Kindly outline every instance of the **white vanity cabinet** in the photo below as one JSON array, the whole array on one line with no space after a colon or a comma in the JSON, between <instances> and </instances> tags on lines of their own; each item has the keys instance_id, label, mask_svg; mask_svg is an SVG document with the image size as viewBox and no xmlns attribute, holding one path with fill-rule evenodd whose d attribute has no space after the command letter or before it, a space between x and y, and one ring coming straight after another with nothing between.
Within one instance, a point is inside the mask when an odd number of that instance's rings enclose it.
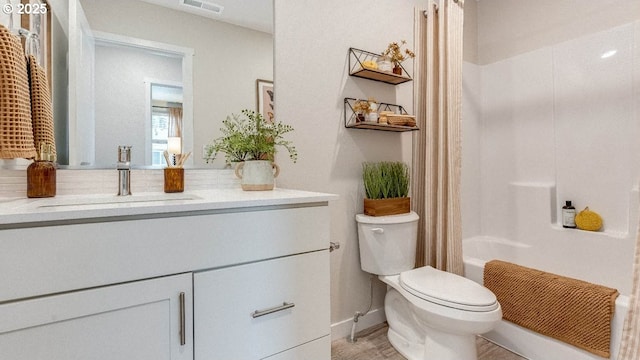
<instances>
[{"instance_id":1,"label":"white vanity cabinet","mask_svg":"<svg viewBox=\"0 0 640 360\"><path fill-rule=\"evenodd\" d=\"M169 202L152 206L143 202L87 206L33 207L33 213L25 205L14 211L3 211L17 221L11 223L0 215L0 359L23 360L147 359L152 360L260 360L330 360L329 203L333 195L279 189L258 194L236 190L198 192L199 200L190 202Z\"/></svg>"},{"instance_id":2,"label":"white vanity cabinet","mask_svg":"<svg viewBox=\"0 0 640 360\"><path fill-rule=\"evenodd\" d=\"M15 360L41 360L83 359L102 360L125 359L148 360L182 360L193 359L192 324L192 277L189 273L148 280L72 292L7 303L0 306L0 358Z\"/></svg>"}]
</instances>

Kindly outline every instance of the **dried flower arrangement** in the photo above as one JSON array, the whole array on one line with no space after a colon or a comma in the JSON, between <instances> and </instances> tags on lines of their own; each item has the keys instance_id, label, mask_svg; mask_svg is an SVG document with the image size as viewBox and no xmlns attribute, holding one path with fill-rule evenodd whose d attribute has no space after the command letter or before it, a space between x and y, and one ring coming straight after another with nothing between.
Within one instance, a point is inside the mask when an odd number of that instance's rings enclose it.
<instances>
[{"instance_id":1,"label":"dried flower arrangement","mask_svg":"<svg viewBox=\"0 0 640 360\"><path fill-rule=\"evenodd\" d=\"M404 61L408 58L415 58L415 53L408 49L405 49L403 54L401 47L406 44L406 40L402 40L399 45L396 41L389 44L387 49L382 53L383 56L388 57L391 61L397 65Z\"/></svg>"},{"instance_id":2,"label":"dried flower arrangement","mask_svg":"<svg viewBox=\"0 0 640 360\"><path fill-rule=\"evenodd\" d=\"M361 113L368 114L373 110L371 106L372 103L377 103L377 102L374 98L370 98L367 100L358 100L354 103L353 108L353 110L357 113Z\"/></svg>"}]
</instances>

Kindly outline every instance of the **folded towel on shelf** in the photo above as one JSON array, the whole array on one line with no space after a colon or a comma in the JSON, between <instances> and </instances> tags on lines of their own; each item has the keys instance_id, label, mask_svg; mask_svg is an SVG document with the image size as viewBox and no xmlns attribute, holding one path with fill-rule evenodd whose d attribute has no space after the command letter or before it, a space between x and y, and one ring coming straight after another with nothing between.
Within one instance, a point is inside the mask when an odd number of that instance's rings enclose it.
<instances>
[{"instance_id":1,"label":"folded towel on shelf","mask_svg":"<svg viewBox=\"0 0 640 360\"><path fill-rule=\"evenodd\" d=\"M29 71L29 78L31 98L31 110L33 131L34 141L36 149L40 149L40 144L46 144L51 145L51 154L56 155L55 147L54 128L52 106L52 102L45 70L38 64L36 58L32 55L28 55Z\"/></svg>"},{"instance_id":2,"label":"folded towel on shelf","mask_svg":"<svg viewBox=\"0 0 640 360\"><path fill-rule=\"evenodd\" d=\"M615 300L619 294L618 290L521 266L498 260L493 260L485 264L484 273L484 285L494 293L501 305L504 319L537 332L568 343L605 358L610 358L611 324L615 307Z\"/></svg>"},{"instance_id":3,"label":"folded towel on shelf","mask_svg":"<svg viewBox=\"0 0 640 360\"><path fill-rule=\"evenodd\" d=\"M394 125L411 126L415 126L416 124L415 120L415 116L402 114L403 115L394 114L390 114L387 116L388 122L389 124Z\"/></svg>"},{"instance_id":4,"label":"folded towel on shelf","mask_svg":"<svg viewBox=\"0 0 640 360\"><path fill-rule=\"evenodd\" d=\"M36 156L31 117L30 95L26 61L23 48L20 39L14 35L5 27L0 24L0 158L8 159L13 158L25 158L30 159Z\"/></svg>"}]
</instances>

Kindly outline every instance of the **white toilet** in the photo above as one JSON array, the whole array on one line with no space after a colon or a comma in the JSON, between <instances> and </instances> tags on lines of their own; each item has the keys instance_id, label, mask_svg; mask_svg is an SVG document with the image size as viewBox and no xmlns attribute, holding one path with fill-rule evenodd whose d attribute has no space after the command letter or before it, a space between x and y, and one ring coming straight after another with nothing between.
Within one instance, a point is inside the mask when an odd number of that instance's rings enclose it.
<instances>
[{"instance_id":1,"label":"white toilet","mask_svg":"<svg viewBox=\"0 0 640 360\"><path fill-rule=\"evenodd\" d=\"M374 217L361 214L357 215L361 267L366 272L378 275L380 279L389 286L385 299L385 312L389 326L388 337L394 348L409 360L477 360L475 336L493 330L502 317L501 308L494 294L484 287L464 277L438 270L429 266L414 269L416 249L418 215L414 212L406 214Z\"/></svg>"}]
</instances>

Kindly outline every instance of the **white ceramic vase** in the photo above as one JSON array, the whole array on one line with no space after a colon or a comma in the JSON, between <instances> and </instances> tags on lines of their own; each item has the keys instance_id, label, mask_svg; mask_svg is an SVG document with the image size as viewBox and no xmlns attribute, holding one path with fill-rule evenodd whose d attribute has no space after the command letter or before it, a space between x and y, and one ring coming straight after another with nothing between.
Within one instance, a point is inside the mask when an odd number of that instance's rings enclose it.
<instances>
[{"instance_id":1,"label":"white ceramic vase","mask_svg":"<svg viewBox=\"0 0 640 360\"><path fill-rule=\"evenodd\" d=\"M273 190L274 186L274 180L279 174L280 169L277 165L267 160L251 160L240 163L236 165L235 174L241 181L241 186L244 191L256 191Z\"/></svg>"}]
</instances>

